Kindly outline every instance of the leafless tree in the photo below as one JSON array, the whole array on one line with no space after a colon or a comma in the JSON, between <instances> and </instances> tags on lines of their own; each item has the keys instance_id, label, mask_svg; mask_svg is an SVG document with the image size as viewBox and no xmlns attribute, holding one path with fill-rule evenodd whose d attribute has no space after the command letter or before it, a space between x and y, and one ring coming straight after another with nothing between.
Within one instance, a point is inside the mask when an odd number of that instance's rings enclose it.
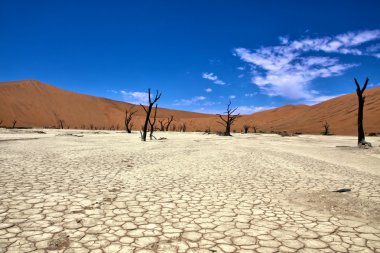
<instances>
[{"instance_id":1,"label":"leafless tree","mask_svg":"<svg viewBox=\"0 0 380 253\"><path fill-rule=\"evenodd\" d=\"M329 129L330 126L327 121L326 121L324 125L323 124L324 130L325 131L321 134L325 135L329 135L330 134Z\"/></svg>"},{"instance_id":2,"label":"leafless tree","mask_svg":"<svg viewBox=\"0 0 380 253\"><path fill-rule=\"evenodd\" d=\"M90 124L90 129L93 130L94 129L94 125L92 124Z\"/></svg>"},{"instance_id":3,"label":"leafless tree","mask_svg":"<svg viewBox=\"0 0 380 253\"><path fill-rule=\"evenodd\" d=\"M254 131L254 133L257 133L257 129L256 125L252 124L251 128L252 127Z\"/></svg>"},{"instance_id":4,"label":"leafless tree","mask_svg":"<svg viewBox=\"0 0 380 253\"><path fill-rule=\"evenodd\" d=\"M169 131L170 124L171 124L174 118L174 116L172 115L169 117L168 117L167 121L168 120L166 124L166 131ZM173 131L175 131L174 129Z\"/></svg>"},{"instance_id":5,"label":"leafless tree","mask_svg":"<svg viewBox=\"0 0 380 253\"><path fill-rule=\"evenodd\" d=\"M165 124L164 123L165 119L161 119L163 120L159 120L160 126L160 131L165 131Z\"/></svg>"},{"instance_id":6,"label":"leafless tree","mask_svg":"<svg viewBox=\"0 0 380 253\"><path fill-rule=\"evenodd\" d=\"M363 124L363 113L365 98L366 97L362 95L365 90L369 81L368 76L362 88L360 86L356 78L354 80L357 88L356 91L358 98L358 124L357 122L358 130L358 145L363 145L372 146L371 143L365 141L365 136Z\"/></svg>"},{"instance_id":7,"label":"leafless tree","mask_svg":"<svg viewBox=\"0 0 380 253\"><path fill-rule=\"evenodd\" d=\"M154 137L156 139L153 134L153 133L155 129L156 117L157 113L157 109L158 105L156 103L154 114L153 120L152 122L150 118L149 120L150 130L150 139L151 141Z\"/></svg>"},{"instance_id":8,"label":"leafless tree","mask_svg":"<svg viewBox=\"0 0 380 253\"><path fill-rule=\"evenodd\" d=\"M64 129L64 120L59 119L58 121L60 129Z\"/></svg>"},{"instance_id":9,"label":"leafless tree","mask_svg":"<svg viewBox=\"0 0 380 253\"><path fill-rule=\"evenodd\" d=\"M231 136L231 127L236 119L240 117L240 113L235 115L234 116L234 112L239 108L237 107L233 109L231 107L231 102L230 100L227 106L227 109L224 115L217 114L220 118L223 121L221 122L219 121L217 122L225 127L225 130L224 135L227 136ZM224 120L223 116L227 116L226 120L225 118Z\"/></svg>"},{"instance_id":10,"label":"leafless tree","mask_svg":"<svg viewBox=\"0 0 380 253\"><path fill-rule=\"evenodd\" d=\"M12 128L15 128L17 121L15 120L13 120L13 123Z\"/></svg>"},{"instance_id":11,"label":"leafless tree","mask_svg":"<svg viewBox=\"0 0 380 253\"><path fill-rule=\"evenodd\" d=\"M250 126L251 125L245 124L243 125L244 133L247 134L248 133Z\"/></svg>"},{"instance_id":12,"label":"leafless tree","mask_svg":"<svg viewBox=\"0 0 380 253\"><path fill-rule=\"evenodd\" d=\"M156 102L160 99L161 95L162 94L157 91L155 96L153 100L152 101L150 87L148 90L148 94L149 104L147 108L144 106L140 104L146 113L146 117L142 132L140 132L142 141L146 141L146 139L148 128L149 121L152 108Z\"/></svg>"},{"instance_id":13,"label":"leafless tree","mask_svg":"<svg viewBox=\"0 0 380 253\"><path fill-rule=\"evenodd\" d=\"M131 133L133 125L132 119L134 114L138 111L137 110L133 110L133 106L129 112L128 109L126 109L125 114L125 126L127 133Z\"/></svg>"}]
</instances>

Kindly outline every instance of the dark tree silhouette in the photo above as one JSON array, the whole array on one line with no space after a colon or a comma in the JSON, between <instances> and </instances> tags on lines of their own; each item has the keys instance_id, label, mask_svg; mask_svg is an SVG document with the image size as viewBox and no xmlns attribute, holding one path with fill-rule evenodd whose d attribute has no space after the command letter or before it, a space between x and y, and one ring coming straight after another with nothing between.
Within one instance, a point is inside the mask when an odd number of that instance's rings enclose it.
<instances>
[{"instance_id":1,"label":"dark tree silhouette","mask_svg":"<svg viewBox=\"0 0 380 253\"><path fill-rule=\"evenodd\" d=\"M170 124L171 124L174 118L174 116L172 115L169 117L168 117L167 121L168 120L166 124L166 131L169 131ZM175 131L174 129L173 131Z\"/></svg>"},{"instance_id":2,"label":"dark tree silhouette","mask_svg":"<svg viewBox=\"0 0 380 253\"><path fill-rule=\"evenodd\" d=\"M165 124L164 123L165 119L161 119L163 120L159 120L160 126L160 131L165 131Z\"/></svg>"},{"instance_id":3,"label":"dark tree silhouette","mask_svg":"<svg viewBox=\"0 0 380 253\"><path fill-rule=\"evenodd\" d=\"M127 133L131 133L133 125L132 119L134 114L138 111L137 110L133 110L133 106L129 112L128 109L126 109L125 114L125 126Z\"/></svg>"},{"instance_id":4,"label":"dark tree silhouette","mask_svg":"<svg viewBox=\"0 0 380 253\"><path fill-rule=\"evenodd\" d=\"M327 121L326 121L324 125L323 124L324 130L322 133L324 135L329 135L330 134L329 129L330 126Z\"/></svg>"},{"instance_id":5,"label":"dark tree silhouette","mask_svg":"<svg viewBox=\"0 0 380 253\"><path fill-rule=\"evenodd\" d=\"M256 125L253 124L251 127L253 128L255 134L256 132L257 134L257 129Z\"/></svg>"},{"instance_id":6,"label":"dark tree silhouette","mask_svg":"<svg viewBox=\"0 0 380 253\"><path fill-rule=\"evenodd\" d=\"M366 97L362 95L365 90L369 81L368 76L362 88L360 86L356 78L354 78L355 83L357 88L356 91L358 98L358 120L357 124L358 128L358 145L364 145L371 146L371 143L365 141L365 136L363 124L363 113L365 98Z\"/></svg>"},{"instance_id":7,"label":"dark tree silhouette","mask_svg":"<svg viewBox=\"0 0 380 253\"><path fill-rule=\"evenodd\" d=\"M244 133L247 134L248 133L250 126L246 124L243 125Z\"/></svg>"},{"instance_id":8,"label":"dark tree silhouette","mask_svg":"<svg viewBox=\"0 0 380 253\"><path fill-rule=\"evenodd\" d=\"M153 134L154 130L155 130L155 126L156 120L157 110L158 104L156 104L154 114L153 120L152 122L150 118L149 120L150 130L150 139L151 141L154 137L156 139Z\"/></svg>"},{"instance_id":9,"label":"dark tree silhouette","mask_svg":"<svg viewBox=\"0 0 380 253\"><path fill-rule=\"evenodd\" d=\"M148 128L149 121L152 108L156 102L160 99L161 95L162 94L157 92L159 91L156 91L156 94L153 100L152 101L150 87L148 90L148 94L149 104L147 108L144 106L140 104L146 113L146 117L145 122L143 126L142 132L140 132L141 134L141 139L142 141L146 141L146 139Z\"/></svg>"},{"instance_id":10,"label":"dark tree silhouette","mask_svg":"<svg viewBox=\"0 0 380 253\"><path fill-rule=\"evenodd\" d=\"M13 122L12 128L15 128L17 122L18 121L14 120L13 120L12 124Z\"/></svg>"},{"instance_id":11,"label":"dark tree silhouette","mask_svg":"<svg viewBox=\"0 0 380 253\"><path fill-rule=\"evenodd\" d=\"M231 127L236 119L240 117L240 113L233 116L234 112L239 108L237 107L233 109L231 107L231 102L230 100L227 106L227 109L224 115L217 114L220 118L222 121L223 122L218 121L218 123L224 126L225 128L224 136L231 136ZM227 116L227 118L225 120L222 116Z\"/></svg>"},{"instance_id":12,"label":"dark tree silhouette","mask_svg":"<svg viewBox=\"0 0 380 253\"><path fill-rule=\"evenodd\" d=\"M60 120L62 119L58 120L58 121L60 128L60 129L64 129L64 120Z\"/></svg>"}]
</instances>

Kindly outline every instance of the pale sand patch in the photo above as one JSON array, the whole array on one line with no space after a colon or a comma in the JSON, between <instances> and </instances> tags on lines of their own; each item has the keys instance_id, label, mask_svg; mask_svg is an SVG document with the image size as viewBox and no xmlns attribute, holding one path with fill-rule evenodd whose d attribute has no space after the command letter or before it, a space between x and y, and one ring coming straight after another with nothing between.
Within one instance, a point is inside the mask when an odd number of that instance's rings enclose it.
<instances>
[{"instance_id":1,"label":"pale sand patch","mask_svg":"<svg viewBox=\"0 0 380 253\"><path fill-rule=\"evenodd\" d=\"M51 248L83 251L100 249L111 252L212 252L298 251L347 252L352 251L375 252L380 250L379 206L380 202L380 139L376 137L367 138L375 145L371 150L355 149L356 138L343 136L314 136L310 135L289 137L267 134L236 134L232 137L223 137L198 133L156 133L156 137L166 137L161 141L140 142L138 132L131 134L108 131L43 130L46 134L25 130L0 130L0 252L25 252ZM351 188L351 193L331 193L340 188ZM68 235L63 243L58 243L61 234Z\"/></svg>"}]
</instances>

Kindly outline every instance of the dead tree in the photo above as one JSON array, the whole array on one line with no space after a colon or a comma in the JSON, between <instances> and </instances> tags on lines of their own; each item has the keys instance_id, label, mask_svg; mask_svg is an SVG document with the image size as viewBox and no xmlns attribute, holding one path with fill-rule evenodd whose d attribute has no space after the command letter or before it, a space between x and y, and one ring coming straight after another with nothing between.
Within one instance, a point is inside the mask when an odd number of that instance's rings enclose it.
<instances>
[{"instance_id":1,"label":"dead tree","mask_svg":"<svg viewBox=\"0 0 380 253\"><path fill-rule=\"evenodd\" d=\"M218 123L224 126L225 128L224 136L231 136L231 127L236 119L240 117L240 113L233 116L234 112L239 108L237 107L233 109L229 106L231 106L231 102L230 100L227 106L227 109L224 115L217 114L220 118L222 121L223 122L218 121ZM222 116L227 116L227 118L225 120Z\"/></svg>"},{"instance_id":2,"label":"dead tree","mask_svg":"<svg viewBox=\"0 0 380 253\"><path fill-rule=\"evenodd\" d=\"M165 124L164 123L165 119L161 120L159 120L160 126L160 131L165 131Z\"/></svg>"},{"instance_id":3,"label":"dead tree","mask_svg":"<svg viewBox=\"0 0 380 253\"><path fill-rule=\"evenodd\" d=\"M155 129L156 118L157 112L157 106L158 106L156 103L155 110L153 120L152 122L149 118L150 132L150 139L151 141L154 137L156 139L153 134L153 133Z\"/></svg>"},{"instance_id":4,"label":"dead tree","mask_svg":"<svg viewBox=\"0 0 380 253\"><path fill-rule=\"evenodd\" d=\"M168 116L168 122L166 124L166 131L169 131L170 124L171 124L174 118L174 117L172 114L169 118ZM174 129L173 131L175 131Z\"/></svg>"},{"instance_id":5,"label":"dead tree","mask_svg":"<svg viewBox=\"0 0 380 253\"><path fill-rule=\"evenodd\" d=\"M253 124L251 127L253 128L255 134L256 132L257 134L257 129L256 125Z\"/></svg>"},{"instance_id":6,"label":"dead tree","mask_svg":"<svg viewBox=\"0 0 380 253\"><path fill-rule=\"evenodd\" d=\"M365 90L369 81L368 76L362 88L360 88L360 86L355 77L354 80L357 88L356 91L358 98L358 120L357 124L358 128L358 145L363 145L372 146L371 143L365 141L365 136L363 124L363 113L365 98L366 97L362 95Z\"/></svg>"},{"instance_id":7,"label":"dead tree","mask_svg":"<svg viewBox=\"0 0 380 253\"><path fill-rule=\"evenodd\" d=\"M14 120L13 120L12 124L13 122L12 128L15 128L17 122L18 121Z\"/></svg>"},{"instance_id":8,"label":"dead tree","mask_svg":"<svg viewBox=\"0 0 380 253\"><path fill-rule=\"evenodd\" d=\"M156 102L160 99L161 95L161 93L156 92L155 98L152 101L150 87L148 90L148 94L149 104L147 108L144 106L140 104L146 113L146 117L145 122L143 127L142 132L140 132L142 141L146 141L146 139L148 128L149 121L152 108Z\"/></svg>"},{"instance_id":9,"label":"dead tree","mask_svg":"<svg viewBox=\"0 0 380 253\"><path fill-rule=\"evenodd\" d=\"M325 135L329 135L330 134L329 129L330 126L329 125L327 121L326 121L324 125L323 124L324 130L322 134Z\"/></svg>"},{"instance_id":10,"label":"dead tree","mask_svg":"<svg viewBox=\"0 0 380 253\"><path fill-rule=\"evenodd\" d=\"M64 120L58 120L58 121L60 128L60 129L64 129Z\"/></svg>"},{"instance_id":11,"label":"dead tree","mask_svg":"<svg viewBox=\"0 0 380 253\"><path fill-rule=\"evenodd\" d=\"M125 114L125 126L127 133L131 133L133 125L132 119L134 114L138 111L136 110L132 110L133 108L133 106L129 112L128 109L126 109Z\"/></svg>"},{"instance_id":12,"label":"dead tree","mask_svg":"<svg viewBox=\"0 0 380 253\"><path fill-rule=\"evenodd\" d=\"M244 126L243 124L244 133L247 134L249 130L250 126L246 124Z\"/></svg>"}]
</instances>

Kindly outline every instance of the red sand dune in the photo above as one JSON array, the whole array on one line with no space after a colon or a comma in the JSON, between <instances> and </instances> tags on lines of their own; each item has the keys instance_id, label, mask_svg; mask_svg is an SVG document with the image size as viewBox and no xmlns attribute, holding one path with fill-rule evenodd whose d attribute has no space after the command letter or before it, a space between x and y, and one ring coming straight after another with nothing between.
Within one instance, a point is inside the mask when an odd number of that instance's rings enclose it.
<instances>
[{"instance_id":1,"label":"red sand dune","mask_svg":"<svg viewBox=\"0 0 380 253\"><path fill-rule=\"evenodd\" d=\"M133 105L128 103L71 92L36 81L16 81L12 82L0 82L0 120L2 126L12 126L12 121L17 120L16 127L57 127L59 120L64 120L66 128L84 128L89 129L91 125L96 129L124 128L125 109L130 109ZM357 106L357 95L353 93L329 100L312 106L300 105L288 105L250 115L244 115L236 121L233 130L241 132L244 124L256 125L258 131L281 131L311 133L319 133L323 130L322 126L326 120L330 125L331 132L335 134L345 134L352 135L356 134ZM221 126L217 123L218 117L213 115L159 108L158 113L158 120L174 115L173 123L177 128L185 122L188 131L204 131L210 127L212 131L221 130ZM375 132L380 132L380 88L373 88L365 91L366 99L364 117L364 125L366 133ZM144 119L144 112L140 106L134 106L138 110L134 119L134 130L140 129Z\"/></svg>"}]
</instances>

